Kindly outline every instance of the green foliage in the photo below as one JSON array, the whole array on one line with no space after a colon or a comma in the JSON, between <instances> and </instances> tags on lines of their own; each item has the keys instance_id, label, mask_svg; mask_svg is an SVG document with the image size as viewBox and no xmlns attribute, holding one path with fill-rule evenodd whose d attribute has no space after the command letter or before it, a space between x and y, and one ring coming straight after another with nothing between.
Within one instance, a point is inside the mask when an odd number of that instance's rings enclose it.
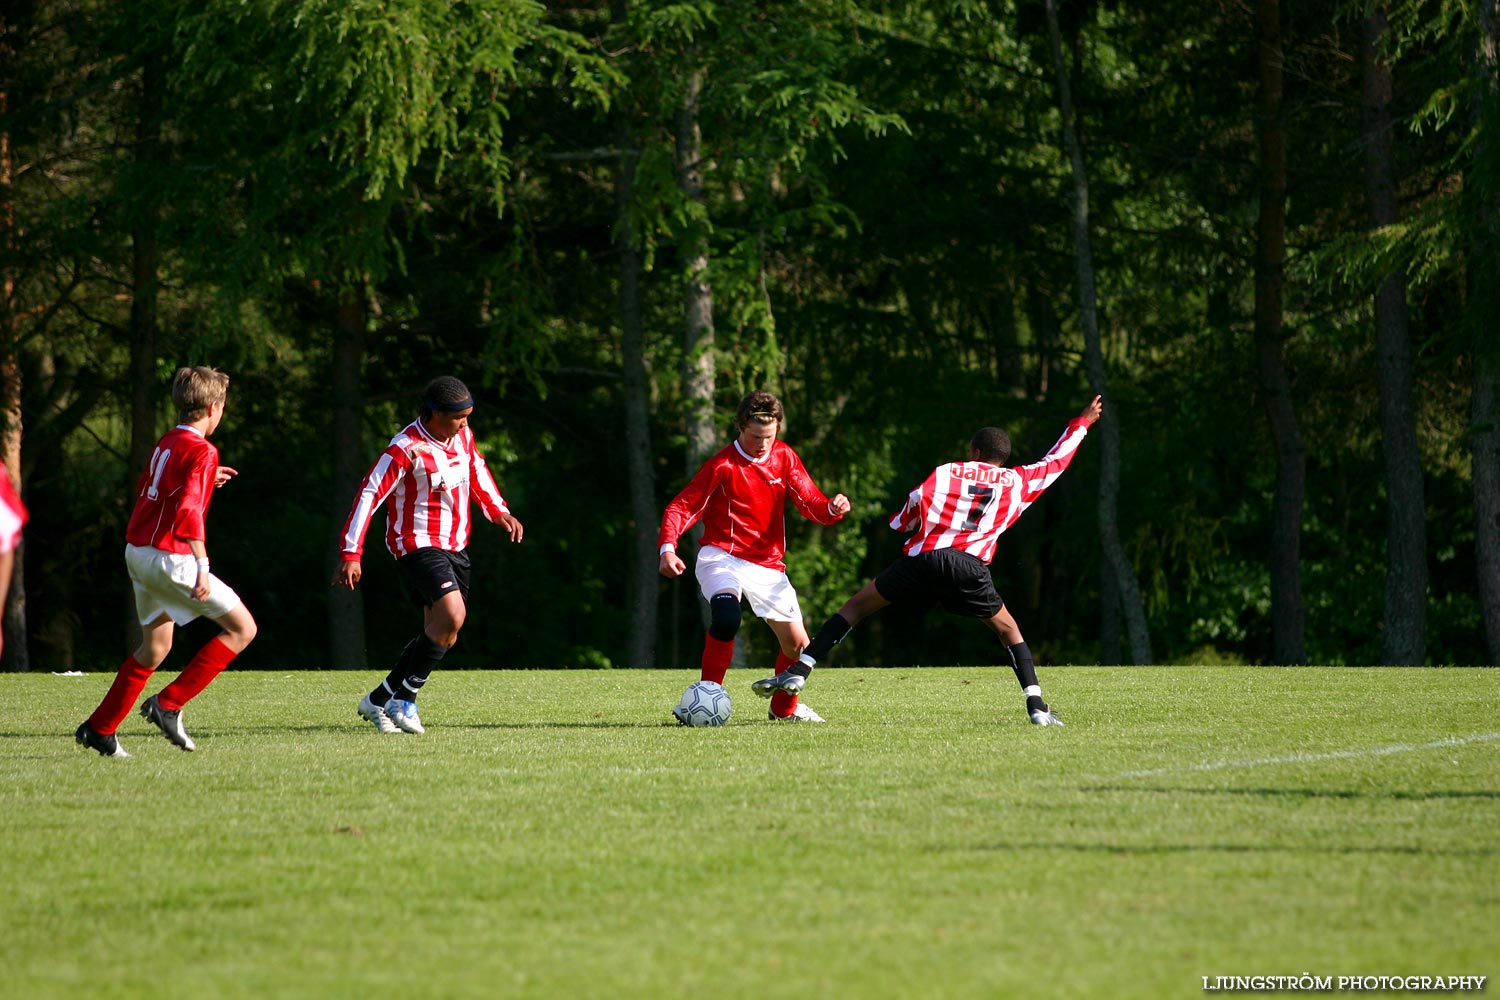
<instances>
[{"instance_id":1,"label":"green foliage","mask_svg":"<svg viewBox=\"0 0 1500 1000\"><path fill-rule=\"evenodd\" d=\"M682 485L682 279L703 250L713 294L719 418L751 387L779 391L791 416L786 435L824 489L848 493L856 509L832 530L790 519L790 569L814 626L899 551L884 519L935 464L955 458L976 426L1007 427L1021 462L1039 457L1085 401L1065 179L1039 4L825 0L755 4L631 2L618 23L605 3L217 0L204 4L40 0L4 23L15 57L2 63L15 221L0 251L10 290L0 313L21 360L26 494L33 510L25 567L39 664L110 666L121 654L131 311L137 238L151 232L160 255L155 390L179 362L214 362L236 379L220 447L243 476L216 498L209 526L216 563L264 624L244 667L324 663L326 548L335 496L327 431L335 310L349 287L367 291L364 459L411 417L416 389L435 373L456 371L480 391L474 426L528 535L518 547L478 524L474 601L455 666L601 666L624 662L632 524L626 519L615 183L623 154L639 155L630 219L648 268L641 287L657 508ZM1266 539L1274 458L1254 379L1254 30L1245 8L1066 3L1060 9L1089 165L1102 336L1124 457L1120 527L1151 603L1153 637L1165 660L1270 656ZM1489 100L1469 72L1477 24L1464 3L1391 4L1403 209L1399 226L1368 232L1360 176L1356 31L1364 7L1328 1L1286 10L1291 171L1287 347L1310 458L1303 556L1312 655L1323 663L1371 663L1379 656L1385 513L1368 295L1385 273L1404 271L1409 287L1432 555L1429 647L1435 662L1479 663L1467 418L1472 328L1490 321L1491 282L1474 279L1474 245L1500 178ZM1092 441L1072 468L1002 540L994 576L1044 662L1095 661L1102 624ZM990 662L994 641L978 626L893 611L855 634L838 654L851 663ZM377 540L365 583L372 664L392 658L418 623ZM661 665L695 663L701 633L690 581L663 585ZM684 197L676 164L678 115L695 76L704 198ZM745 629L753 656L769 659L768 630ZM161 107L146 107L144 79L162 71Z\"/></svg>"}]
</instances>

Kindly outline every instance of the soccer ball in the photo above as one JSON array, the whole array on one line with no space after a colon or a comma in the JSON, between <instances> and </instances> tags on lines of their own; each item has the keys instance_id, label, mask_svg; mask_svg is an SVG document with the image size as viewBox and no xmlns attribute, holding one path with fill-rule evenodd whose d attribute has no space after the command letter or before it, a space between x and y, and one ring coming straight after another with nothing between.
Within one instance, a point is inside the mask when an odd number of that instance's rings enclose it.
<instances>
[{"instance_id":1,"label":"soccer ball","mask_svg":"<svg viewBox=\"0 0 1500 1000\"><path fill-rule=\"evenodd\" d=\"M690 684L683 694L676 713L677 717L688 725L694 727L723 726L729 718L732 710L730 695L722 685L709 681L699 681Z\"/></svg>"}]
</instances>

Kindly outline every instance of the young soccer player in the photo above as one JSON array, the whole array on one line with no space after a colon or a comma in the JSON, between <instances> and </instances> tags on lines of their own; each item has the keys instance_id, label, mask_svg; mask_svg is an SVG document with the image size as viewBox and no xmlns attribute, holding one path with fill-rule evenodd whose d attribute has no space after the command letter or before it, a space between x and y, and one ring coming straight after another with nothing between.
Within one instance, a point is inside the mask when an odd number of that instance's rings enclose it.
<instances>
[{"instance_id":1,"label":"young soccer player","mask_svg":"<svg viewBox=\"0 0 1500 1000\"><path fill-rule=\"evenodd\" d=\"M443 656L452 648L465 621L471 562L466 551L471 533L470 501L476 498L486 518L502 527L513 543L522 541L524 527L510 512L476 444L468 422L475 406L470 390L456 377L442 376L430 381L423 393L418 417L392 439L364 479L343 530L341 562L332 585L353 588L362 576L361 556L365 534L376 509L389 498L385 543L395 558L411 601L424 609L424 629L406 645L388 676L359 702L357 712L380 733L425 733L416 704L417 696Z\"/></svg>"},{"instance_id":2,"label":"young soccer player","mask_svg":"<svg viewBox=\"0 0 1500 1000\"><path fill-rule=\"evenodd\" d=\"M15 490L7 470L0 465L0 618L2 618L12 576L16 549L19 544L22 529L28 518L28 513ZM0 634L0 651L3 651L3 634Z\"/></svg>"},{"instance_id":3,"label":"young soccer player","mask_svg":"<svg viewBox=\"0 0 1500 1000\"><path fill-rule=\"evenodd\" d=\"M789 497L804 517L825 526L838 522L851 508L843 493L828 499L809 476L794 449L776 439L785 419L781 401L770 392L758 391L748 394L739 404L735 420L737 438L706 462L666 509L659 533L660 573L673 579L687 568L675 550L679 537L701 519L705 528L694 571L709 604L711 620L701 660L701 679L722 684L732 657L734 639L741 624L741 596L749 600L752 611L771 627L781 648L775 666L778 672L791 665L808 640L796 594L785 573L785 504ZM769 715L773 720L825 722L813 709L800 703L796 690L773 695Z\"/></svg>"},{"instance_id":4,"label":"young soccer player","mask_svg":"<svg viewBox=\"0 0 1500 1000\"><path fill-rule=\"evenodd\" d=\"M219 465L217 449L206 439L216 431L224 414L229 376L210 367L179 368L173 380L172 395L179 412L179 423L159 441L138 484L136 501L126 532L125 561L132 581L142 640L136 652L125 659L103 701L75 733L76 742L109 757L127 757L115 734L153 673L171 650L175 628L205 616L224 630L198 650L174 681L143 703L140 714L158 727L169 741L188 752L197 746L182 726L182 710L254 639L258 626L236 593L210 571L204 521L213 491L237 475L236 470Z\"/></svg>"},{"instance_id":5,"label":"young soccer player","mask_svg":"<svg viewBox=\"0 0 1500 1000\"><path fill-rule=\"evenodd\" d=\"M751 686L765 697L801 692L815 664L824 659L861 619L893 603L938 603L957 616L981 619L1005 644L1024 695L1028 717L1036 725L1063 725L1042 698L1032 654L1019 628L998 595L989 571L999 537L1067 468L1091 426L1102 416L1102 397L1095 396L1039 463L1003 469L1010 456L1011 442L1005 431L991 427L980 429L971 439L968 461L938 466L908 497L904 506L889 522L893 530L914 532L903 548L904 554L847 601L820 629L794 665Z\"/></svg>"}]
</instances>

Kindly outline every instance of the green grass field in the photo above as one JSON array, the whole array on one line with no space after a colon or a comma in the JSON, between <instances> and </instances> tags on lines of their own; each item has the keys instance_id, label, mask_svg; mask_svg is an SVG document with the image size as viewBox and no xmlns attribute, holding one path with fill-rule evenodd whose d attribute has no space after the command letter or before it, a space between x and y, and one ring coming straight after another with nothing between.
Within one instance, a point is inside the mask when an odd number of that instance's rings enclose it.
<instances>
[{"instance_id":1,"label":"green grass field","mask_svg":"<svg viewBox=\"0 0 1500 1000\"><path fill-rule=\"evenodd\" d=\"M354 704L376 674L226 673L184 713L199 752L182 753L134 715L119 734L132 760L104 760L71 741L111 678L14 675L0 727L0 802L8 875L0 913L4 997L984 997L1201 997L1203 975L1493 975L1500 967L1500 670L1043 667L1042 683L1066 728L1030 727L1009 669L820 670L805 699L830 720L825 726L770 724L745 672L730 673L736 716L721 730L689 730L665 724L687 672L438 672L423 699L427 736L382 737L355 717Z\"/></svg>"}]
</instances>

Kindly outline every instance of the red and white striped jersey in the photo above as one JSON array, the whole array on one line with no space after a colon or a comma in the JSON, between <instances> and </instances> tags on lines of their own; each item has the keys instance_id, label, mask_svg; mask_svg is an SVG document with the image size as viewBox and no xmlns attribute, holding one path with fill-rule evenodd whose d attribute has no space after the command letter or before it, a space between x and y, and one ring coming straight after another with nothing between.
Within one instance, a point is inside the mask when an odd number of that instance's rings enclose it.
<instances>
[{"instance_id":1,"label":"red and white striped jersey","mask_svg":"<svg viewBox=\"0 0 1500 1000\"><path fill-rule=\"evenodd\" d=\"M475 445L472 431L466 426L445 444L440 442L417 419L394 437L363 480L341 536L341 557L345 562L361 560L365 535L376 509L389 498L385 539L388 550L398 558L424 547L456 552L467 548L471 534L470 500L476 498L485 517L494 523L508 508L485 461Z\"/></svg>"},{"instance_id":2,"label":"red and white striped jersey","mask_svg":"<svg viewBox=\"0 0 1500 1000\"><path fill-rule=\"evenodd\" d=\"M999 537L1067 468L1088 431L1088 421L1076 417L1045 457L1037 463L1009 469L978 461L956 462L936 468L922 484L911 492L903 508L889 520L894 530L915 532L902 548L908 556L943 548L955 548L973 555L988 564L993 559Z\"/></svg>"},{"instance_id":3,"label":"red and white striped jersey","mask_svg":"<svg viewBox=\"0 0 1500 1000\"><path fill-rule=\"evenodd\" d=\"M780 441L773 442L770 452L760 461L751 460L736 440L711 457L666 508L659 533L658 546L675 545L681 536L701 519L704 526L703 544L715 546L742 560L784 571L786 499L790 498L804 517L822 525L834 524L844 516L831 513L828 500L812 479L794 449Z\"/></svg>"},{"instance_id":4,"label":"red and white striped jersey","mask_svg":"<svg viewBox=\"0 0 1500 1000\"><path fill-rule=\"evenodd\" d=\"M19 541L21 531L28 518L28 513L17 493L6 470L0 465L0 553L14 551Z\"/></svg>"},{"instance_id":5,"label":"red and white striped jersey","mask_svg":"<svg viewBox=\"0 0 1500 1000\"><path fill-rule=\"evenodd\" d=\"M150 547L177 554L191 554L188 540L206 541L205 516L212 497L219 462L217 449L194 427L179 424L160 439L138 484L136 502L126 530L126 541L132 545Z\"/></svg>"}]
</instances>

